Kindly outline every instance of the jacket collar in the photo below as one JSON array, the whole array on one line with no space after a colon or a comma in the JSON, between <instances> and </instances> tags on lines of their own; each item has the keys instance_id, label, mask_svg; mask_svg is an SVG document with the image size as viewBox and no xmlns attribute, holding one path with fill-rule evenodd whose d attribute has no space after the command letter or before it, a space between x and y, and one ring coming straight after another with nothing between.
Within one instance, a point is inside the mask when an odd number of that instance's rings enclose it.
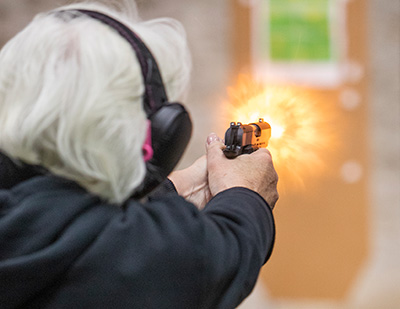
<instances>
[{"instance_id":1,"label":"jacket collar","mask_svg":"<svg viewBox=\"0 0 400 309\"><path fill-rule=\"evenodd\" d=\"M47 173L45 169L38 166L29 165L17 160L14 160L4 154L5 153L0 152L0 189L9 189L20 183L29 179L33 177L43 175Z\"/></svg>"}]
</instances>

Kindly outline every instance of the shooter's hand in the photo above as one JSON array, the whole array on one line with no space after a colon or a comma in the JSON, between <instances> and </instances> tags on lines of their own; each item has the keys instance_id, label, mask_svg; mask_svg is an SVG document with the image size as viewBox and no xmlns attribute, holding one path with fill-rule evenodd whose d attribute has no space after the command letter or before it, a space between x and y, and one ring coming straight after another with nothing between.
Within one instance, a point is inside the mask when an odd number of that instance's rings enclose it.
<instances>
[{"instance_id":1,"label":"shooter's hand","mask_svg":"<svg viewBox=\"0 0 400 309\"><path fill-rule=\"evenodd\" d=\"M200 209L204 208L204 207L208 202L211 198L211 195L208 184L207 169L207 163L206 156L202 156L192 164L192 165L185 169L172 172L168 178L173 182L178 194L182 196L187 200L191 202L195 205Z\"/></svg>"},{"instance_id":2,"label":"shooter's hand","mask_svg":"<svg viewBox=\"0 0 400 309\"><path fill-rule=\"evenodd\" d=\"M261 195L272 209L279 197L277 190L277 185L278 177L273 165L271 154L267 149L261 148L251 154L247 154L241 155L234 159L227 159L222 150L225 146L222 141L215 133L209 135L207 142L207 154L208 182L211 194L214 196L220 192L233 187L244 187L255 191Z\"/></svg>"}]
</instances>

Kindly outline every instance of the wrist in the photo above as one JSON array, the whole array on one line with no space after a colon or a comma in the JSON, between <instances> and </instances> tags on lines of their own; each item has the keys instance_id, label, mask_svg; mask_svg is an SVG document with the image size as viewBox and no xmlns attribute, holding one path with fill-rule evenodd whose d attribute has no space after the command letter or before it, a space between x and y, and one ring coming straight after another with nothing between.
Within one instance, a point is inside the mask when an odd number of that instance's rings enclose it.
<instances>
[{"instance_id":1,"label":"wrist","mask_svg":"<svg viewBox=\"0 0 400 309\"><path fill-rule=\"evenodd\" d=\"M196 194L205 190L208 185L207 181L202 179L198 179L198 175L194 172L196 171L190 168L192 167L188 167L187 169L172 172L168 178L174 185L178 194L183 197L187 199Z\"/></svg>"},{"instance_id":2,"label":"wrist","mask_svg":"<svg viewBox=\"0 0 400 309\"><path fill-rule=\"evenodd\" d=\"M178 194L182 196L185 196L185 191L186 193L188 189L187 186L187 180L186 182L183 176L182 178L182 172L180 171L173 171L168 177L168 178L173 184Z\"/></svg>"}]
</instances>

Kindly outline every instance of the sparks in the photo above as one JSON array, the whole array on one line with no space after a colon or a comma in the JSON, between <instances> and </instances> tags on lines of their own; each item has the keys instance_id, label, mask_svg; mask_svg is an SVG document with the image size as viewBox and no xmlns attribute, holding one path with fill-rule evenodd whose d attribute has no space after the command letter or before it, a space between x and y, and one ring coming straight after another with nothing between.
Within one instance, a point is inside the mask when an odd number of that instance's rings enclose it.
<instances>
[{"instance_id":1,"label":"sparks","mask_svg":"<svg viewBox=\"0 0 400 309\"><path fill-rule=\"evenodd\" d=\"M309 91L297 87L266 85L256 82L247 77L241 76L236 86L228 89L229 102L226 106L226 113L231 121L239 121L243 123L252 123L263 117L271 126L271 138L268 147L273 155L275 165L282 178L294 180L298 183L303 183L304 176L311 171L323 171L323 152L327 149L332 148L332 135L327 128L327 118L333 113L326 113L324 105L318 104Z\"/></svg>"}]
</instances>

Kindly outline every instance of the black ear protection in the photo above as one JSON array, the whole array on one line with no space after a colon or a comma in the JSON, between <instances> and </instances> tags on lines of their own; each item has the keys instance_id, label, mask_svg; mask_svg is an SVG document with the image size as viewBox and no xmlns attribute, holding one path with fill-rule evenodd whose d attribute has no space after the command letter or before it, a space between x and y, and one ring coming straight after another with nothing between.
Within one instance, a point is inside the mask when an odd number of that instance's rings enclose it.
<instances>
[{"instance_id":1,"label":"black ear protection","mask_svg":"<svg viewBox=\"0 0 400 309\"><path fill-rule=\"evenodd\" d=\"M134 192L133 197L138 198L142 198L164 181L177 164L181 157L190 139L192 130L192 125L190 117L185 108L179 103L169 103L167 96L159 69L156 61L149 50L137 34L120 22L104 14L95 11L83 10L77 9L70 12L79 12L103 23L109 26L115 30L130 43L136 55L140 65L145 85L145 90L143 99L144 109L151 124L151 136L153 152L153 156L150 160L146 162L146 175L144 180L140 186ZM145 128L138 128L138 130L145 130Z\"/></svg>"}]
</instances>

